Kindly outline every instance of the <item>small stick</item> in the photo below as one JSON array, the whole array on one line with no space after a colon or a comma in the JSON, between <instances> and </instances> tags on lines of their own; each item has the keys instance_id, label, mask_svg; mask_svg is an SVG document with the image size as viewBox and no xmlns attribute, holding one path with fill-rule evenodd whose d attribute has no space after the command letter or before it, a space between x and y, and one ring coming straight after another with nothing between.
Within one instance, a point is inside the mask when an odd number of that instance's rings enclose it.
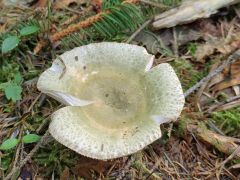
<instances>
[{"instance_id":1,"label":"small stick","mask_svg":"<svg viewBox=\"0 0 240 180\"><path fill-rule=\"evenodd\" d=\"M176 28L174 27L172 28L173 32L173 38L174 36L173 45L174 53L176 58L178 59L179 57L179 51L178 40L178 36L176 30Z\"/></svg>"},{"instance_id":2,"label":"small stick","mask_svg":"<svg viewBox=\"0 0 240 180\"><path fill-rule=\"evenodd\" d=\"M224 70L225 68L226 67L232 63L236 62L240 57L240 50L235 51L232 55L231 54L228 58L224 63L215 70L209 74L200 81L190 88L184 93L185 98L187 97L195 91L200 87L206 82L208 81L215 76Z\"/></svg>"},{"instance_id":3,"label":"small stick","mask_svg":"<svg viewBox=\"0 0 240 180\"><path fill-rule=\"evenodd\" d=\"M42 93L39 93L39 94L34 100L28 109L27 112L30 112L31 111L33 107L39 99L41 97Z\"/></svg>"},{"instance_id":4,"label":"small stick","mask_svg":"<svg viewBox=\"0 0 240 180\"><path fill-rule=\"evenodd\" d=\"M130 43L142 30L152 22L152 19L148 20L137 29L129 38L126 42L126 43Z\"/></svg>"},{"instance_id":5,"label":"small stick","mask_svg":"<svg viewBox=\"0 0 240 180\"><path fill-rule=\"evenodd\" d=\"M11 171L4 179L5 180L10 180L12 176L24 166L32 157L38 150L41 146L42 145L45 143L47 138L48 138L49 134L48 130L47 130L40 140L30 152L20 163L18 167L14 167Z\"/></svg>"},{"instance_id":6,"label":"small stick","mask_svg":"<svg viewBox=\"0 0 240 180\"><path fill-rule=\"evenodd\" d=\"M216 167L213 169L211 170L214 171L220 168L221 170L225 164L229 161L235 157L235 155L239 154L240 152L240 146L237 147L239 148L236 148L234 152L227 158L221 163ZM212 177L213 173L213 172L207 177L205 178L208 179L211 177Z\"/></svg>"},{"instance_id":7,"label":"small stick","mask_svg":"<svg viewBox=\"0 0 240 180\"><path fill-rule=\"evenodd\" d=\"M76 14L71 17L65 21L60 25L63 25L64 26L69 24L76 20L81 16L85 15L86 14L92 10L93 10L93 6L89 6L89 7L80 12L77 13L79 14Z\"/></svg>"}]
</instances>

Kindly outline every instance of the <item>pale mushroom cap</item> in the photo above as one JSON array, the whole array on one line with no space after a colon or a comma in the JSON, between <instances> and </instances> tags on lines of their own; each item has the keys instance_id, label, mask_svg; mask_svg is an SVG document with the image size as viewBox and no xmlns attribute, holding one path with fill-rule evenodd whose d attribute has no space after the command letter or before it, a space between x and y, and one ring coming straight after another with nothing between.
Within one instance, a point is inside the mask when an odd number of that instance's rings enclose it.
<instances>
[{"instance_id":1,"label":"pale mushroom cap","mask_svg":"<svg viewBox=\"0 0 240 180\"><path fill-rule=\"evenodd\" d=\"M156 123L149 118L147 119L144 118L140 119L134 123L130 123L126 122L123 127L116 128L112 128L103 125L88 117L84 109L89 107L83 107L69 106L61 109L55 112L52 116L52 121L49 127L50 132L55 139L66 146L81 154L91 158L100 159L111 159L128 155L136 152L142 149L146 146L153 142L161 137L161 133L160 128Z\"/></svg>"},{"instance_id":2,"label":"pale mushroom cap","mask_svg":"<svg viewBox=\"0 0 240 180\"><path fill-rule=\"evenodd\" d=\"M52 67L45 71L40 77L37 85L40 90L68 106L57 111L52 116L52 121L49 127L51 135L61 143L79 153L92 158L101 159L110 159L125 156L137 152L161 137L161 131L159 125L165 122L176 120L180 114L184 104L184 98L181 85L172 67L168 64L161 64L151 69L154 57L146 52L144 48L138 46L121 43L110 43L106 42L93 44L76 48L61 55L62 62L58 59L54 61Z\"/></svg>"}]
</instances>

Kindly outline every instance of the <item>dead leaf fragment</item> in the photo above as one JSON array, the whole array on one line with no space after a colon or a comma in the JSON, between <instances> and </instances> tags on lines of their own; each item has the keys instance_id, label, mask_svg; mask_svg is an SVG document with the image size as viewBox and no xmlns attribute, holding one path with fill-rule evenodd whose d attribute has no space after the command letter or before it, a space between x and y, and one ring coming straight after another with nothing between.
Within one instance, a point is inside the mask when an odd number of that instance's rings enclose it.
<instances>
[{"instance_id":1,"label":"dead leaf fragment","mask_svg":"<svg viewBox=\"0 0 240 180\"><path fill-rule=\"evenodd\" d=\"M100 174L104 172L112 165L113 165L113 161L105 161L97 160L89 158L82 156L79 162L73 169L74 174L75 174L80 177L84 177L85 178L90 179L92 178L91 173L92 170Z\"/></svg>"},{"instance_id":2,"label":"dead leaf fragment","mask_svg":"<svg viewBox=\"0 0 240 180\"><path fill-rule=\"evenodd\" d=\"M70 175L69 168L67 167L65 167L64 171L61 173L60 180L68 180Z\"/></svg>"}]
</instances>

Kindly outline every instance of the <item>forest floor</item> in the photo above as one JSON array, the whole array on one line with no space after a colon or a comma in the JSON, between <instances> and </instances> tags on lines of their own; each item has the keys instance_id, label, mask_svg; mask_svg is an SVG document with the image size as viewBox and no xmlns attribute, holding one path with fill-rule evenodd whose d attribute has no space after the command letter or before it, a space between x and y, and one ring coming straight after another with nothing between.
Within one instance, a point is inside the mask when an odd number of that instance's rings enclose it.
<instances>
[{"instance_id":1,"label":"forest floor","mask_svg":"<svg viewBox=\"0 0 240 180\"><path fill-rule=\"evenodd\" d=\"M131 11L126 9L122 13L119 9L127 7L119 5L120 1L116 0L109 1L61 0L52 1L40 0L33 1L22 1L20 5L9 6L0 0L0 46L1 50L0 63L0 179L126 179L234 179L240 179L240 58L240 53L236 50L240 49L240 14L239 5L222 8L219 12L206 19L199 19L191 23L161 30L152 30L151 25L141 26L153 16L178 5L180 1L164 0L149 4L135 4ZM155 55L154 65L167 62L173 66L182 84L186 99L185 107L178 121L162 126L163 137L141 151L130 156L107 161L94 160L80 155L57 142L47 132L51 114L61 107L60 103L37 90L36 83L40 74L49 67L54 59L65 51L81 45L104 41L126 42L143 46L147 49L149 53ZM102 13L109 13L108 9L118 11L111 17L119 23L119 29L115 30L106 24L95 18L93 22L86 18ZM78 26L77 31L62 31L73 24ZM144 16L142 20L137 19L138 14ZM229 59L233 59L233 63L227 64ZM198 88L191 89L196 83ZM77 24L84 21L85 25ZM222 71L218 72L219 67L222 67ZM139 12L133 8L138 7ZM128 18L127 12L131 14Z\"/></svg>"}]
</instances>

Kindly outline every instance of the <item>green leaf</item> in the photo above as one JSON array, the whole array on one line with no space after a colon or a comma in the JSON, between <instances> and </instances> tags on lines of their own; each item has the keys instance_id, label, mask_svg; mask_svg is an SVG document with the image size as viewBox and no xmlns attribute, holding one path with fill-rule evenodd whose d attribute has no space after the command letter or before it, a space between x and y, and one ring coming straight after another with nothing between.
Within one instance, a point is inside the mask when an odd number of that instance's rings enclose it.
<instances>
[{"instance_id":1,"label":"green leaf","mask_svg":"<svg viewBox=\"0 0 240 180\"><path fill-rule=\"evenodd\" d=\"M21 84L22 80L23 80L21 74L18 72L17 72L14 77L14 82L18 84Z\"/></svg>"},{"instance_id":2,"label":"green leaf","mask_svg":"<svg viewBox=\"0 0 240 180\"><path fill-rule=\"evenodd\" d=\"M13 102L16 102L17 100L21 100L22 87L19 85L15 83L14 83L11 82L7 84L4 88L5 94L8 100L12 99Z\"/></svg>"},{"instance_id":3,"label":"green leaf","mask_svg":"<svg viewBox=\"0 0 240 180\"><path fill-rule=\"evenodd\" d=\"M33 34L39 31L39 27L38 26L30 25L32 26L27 26L23 28L20 30L20 34L21 36L25 36Z\"/></svg>"},{"instance_id":4,"label":"green leaf","mask_svg":"<svg viewBox=\"0 0 240 180\"><path fill-rule=\"evenodd\" d=\"M28 134L24 136L23 137L22 139L23 143L32 143L36 142L40 140L40 136L39 136L35 134Z\"/></svg>"},{"instance_id":5,"label":"green leaf","mask_svg":"<svg viewBox=\"0 0 240 180\"><path fill-rule=\"evenodd\" d=\"M6 53L12 50L17 47L20 41L20 39L16 36L10 36L4 40L2 44L2 53Z\"/></svg>"},{"instance_id":6,"label":"green leaf","mask_svg":"<svg viewBox=\"0 0 240 180\"><path fill-rule=\"evenodd\" d=\"M11 138L9 139L8 139L1 144L0 149L1 150L7 150L11 149L17 145L19 141L19 140L15 138Z\"/></svg>"}]
</instances>

